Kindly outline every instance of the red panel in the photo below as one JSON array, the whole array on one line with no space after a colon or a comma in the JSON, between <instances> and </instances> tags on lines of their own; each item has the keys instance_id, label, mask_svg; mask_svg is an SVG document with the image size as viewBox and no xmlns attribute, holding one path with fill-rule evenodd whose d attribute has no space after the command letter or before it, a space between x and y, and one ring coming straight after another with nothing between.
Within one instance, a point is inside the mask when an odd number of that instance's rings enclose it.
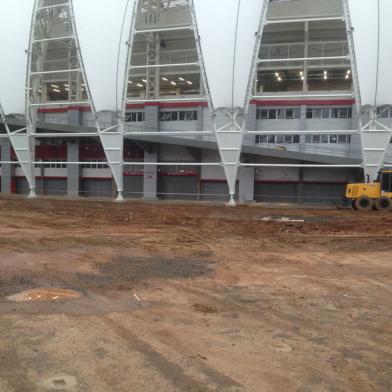
<instances>
[{"instance_id":1,"label":"red panel","mask_svg":"<svg viewBox=\"0 0 392 392\"><path fill-rule=\"evenodd\" d=\"M83 161L84 160L106 160L106 157L103 149L101 145L99 144L81 144L79 148L79 159Z\"/></svg>"},{"instance_id":2,"label":"red panel","mask_svg":"<svg viewBox=\"0 0 392 392\"><path fill-rule=\"evenodd\" d=\"M67 159L67 145L65 144L63 145L40 145L36 146L35 151L37 161L38 160L45 160L49 161L52 159L60 160L59 159L66 161Z\"/></svg>"},{"instance_id":3,"label":"red panel","mask_svg":"<svg viewBox=\"0 0 392 392\"><path fill-rule=\"evenodd\" d=\"M197 172L186 172L182 173L178 172L159 172L159 176L165 177L196 177L200 174Z\"/></svg>"},{"instance_id":4,"label":"red panel","mask_svg":"<svg viewBox=\"0 0 392 392\"><path fill-rule=\"evenodd\" d=\"M91 107L89 106L71 106L67 107L58 107L44 108L38 109L38 113L62 113L70 111L74 111L89 112L91 111Z\"/></svg>"},{"instance_id":5,"label":"red panel","mask_svg":"<svg viewBox=\"0 0 392 392\"><path fill-rule=\"evenodd\" d=\"M250 104L255 104L258 106L298 106L303 105L332 106L332 105L343 106L351 105L355 104L355 99L346 99L324 100L313 100L299 99L289 100L251 100Z\"/></svg>"},{"instance_id":6,"label":"red panel","mask_svg":"<svg viewBox=\"0 0 392 392\"><path fill-rule=\"evenodd\" d=\"M189 102L147 102L135 104L127 104L126 107L128 109L142 109L146 106L158 106L162 108L185 108L204 107L208 107L208 103L207 102L203 102L197 101L198 102L191 101Z\"/></svg>"}]
</instances>

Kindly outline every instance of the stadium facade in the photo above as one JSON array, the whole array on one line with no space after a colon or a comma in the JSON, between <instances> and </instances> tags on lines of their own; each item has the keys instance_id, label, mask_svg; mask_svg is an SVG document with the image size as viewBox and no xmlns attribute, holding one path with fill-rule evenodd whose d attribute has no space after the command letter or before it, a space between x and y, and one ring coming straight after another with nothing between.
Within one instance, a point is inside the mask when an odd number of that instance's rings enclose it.
<instances>
[{"instance_id":1,"label":"stadium facade","mask_svg":"<svg viewBox=\"0 0 392 392\"><path fill-rule=\"evenodd\" d=\"M392 165L392 87L390 29L389 23L392 7L390 0L294 0L282 1L252 0L72 0L2 0L2 12L7 16L0 26L1 60L0 64L1 154L1 192L40 195L90 196L124 198L260 201L277 201L317 203L340 203L346 182L375 180L380 169Z\"/></svg>"}]
</instances>

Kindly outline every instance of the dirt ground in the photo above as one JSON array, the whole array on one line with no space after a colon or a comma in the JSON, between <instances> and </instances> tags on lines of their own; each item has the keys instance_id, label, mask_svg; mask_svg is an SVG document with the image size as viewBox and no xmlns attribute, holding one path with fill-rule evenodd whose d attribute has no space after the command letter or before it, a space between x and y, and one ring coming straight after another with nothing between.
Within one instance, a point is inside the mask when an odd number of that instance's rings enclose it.
<instances>
[{"instance_id":1,"label":"dirt ground","mask_svg":"<svg viewBox=\"0 0 392 392\"><path fill-rule=\"evenodd\" d=\"M198 204L129 202L118 204L104 201L47 199L31 200L3 197L0 201L0 392L68 391L87 392L211 391L228 392L303 392L392 391L392 214L362 213L346 210L251 206L231 207ZM11 296L30 289L74 290L80 295L47 297L29 293L23 302L11 301Z\"/></svg>"}]
</instances>

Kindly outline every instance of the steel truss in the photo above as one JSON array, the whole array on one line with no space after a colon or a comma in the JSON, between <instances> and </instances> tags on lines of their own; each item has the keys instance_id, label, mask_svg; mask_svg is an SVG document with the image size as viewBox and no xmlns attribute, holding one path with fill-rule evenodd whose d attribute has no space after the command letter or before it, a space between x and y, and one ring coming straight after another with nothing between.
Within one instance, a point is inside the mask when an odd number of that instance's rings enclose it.
<instances>
[{"instance_id":1,"label":"steel truss","mask_svg":"<svg viewBox=\"0 0 392 392\"><path fill-rule=\"evenodd\" d=\"M262 16L262 25L297 23L305 23L321 21L344 21L346 29L349 52L349 56L321 57L308 57L305 52L304 58L290 59L292 58L280 59L259 59L258 55L261 43L261 35L259 39L254 56L254 67L251 73L251 79L248 88L248 103L251 99L302 98L354 97L356 102L356 107L358 118L358 130L353 130L319 131L315 130L309 131L247 131L246 134L253 135L264 135L281 134L285 135L296 134L360 134L361 138L363 162L359 165L302 165L282 164L278 165L262 164L246 164L246 166L257 167L324 167L322 168L359 167L364 169L365 178L369 181L376 180L378 173L382 168L385 157L392 135L392 130L375 120L374 115L369 123L363 126L361 117L362 113L361 99L359 81L353 35L353 29L351 23L350 10L348 0L342 0L343 11L344 13L342 17L321 18L304 18L298 19L266 20L266 13ZM253 95L252 90L255 84L257 77L257 64L263 63L274 62L303 61L321 60L349 59L350 61L353 84L353 89L352 93L346 94L293 94L271 95L266 94L260 95ZM377 126L383 128L377 130ZM306 78L306 68L304 74Z\"/></svg>"}]
</instances>

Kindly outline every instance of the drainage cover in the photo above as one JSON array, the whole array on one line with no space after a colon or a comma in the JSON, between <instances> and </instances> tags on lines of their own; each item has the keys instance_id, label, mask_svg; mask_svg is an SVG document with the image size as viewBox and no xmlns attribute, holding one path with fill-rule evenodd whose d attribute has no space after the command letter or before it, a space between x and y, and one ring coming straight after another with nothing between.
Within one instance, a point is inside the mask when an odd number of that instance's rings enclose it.
<instances>
[{"instance_id":1,"label":"drainage cover","mask_svg":"<svg viewBox=\"0 0 392 392\"><path fill-rule=\"evenodd\" d=\"M81 296L81 293L73 290L54 288L38 288L40 289L35 289L24 291L8 297L6 298L10 301L21 302L25 302L48 301L52 301L68 299L77 298Z\"/></svg>"}]
</instances>

